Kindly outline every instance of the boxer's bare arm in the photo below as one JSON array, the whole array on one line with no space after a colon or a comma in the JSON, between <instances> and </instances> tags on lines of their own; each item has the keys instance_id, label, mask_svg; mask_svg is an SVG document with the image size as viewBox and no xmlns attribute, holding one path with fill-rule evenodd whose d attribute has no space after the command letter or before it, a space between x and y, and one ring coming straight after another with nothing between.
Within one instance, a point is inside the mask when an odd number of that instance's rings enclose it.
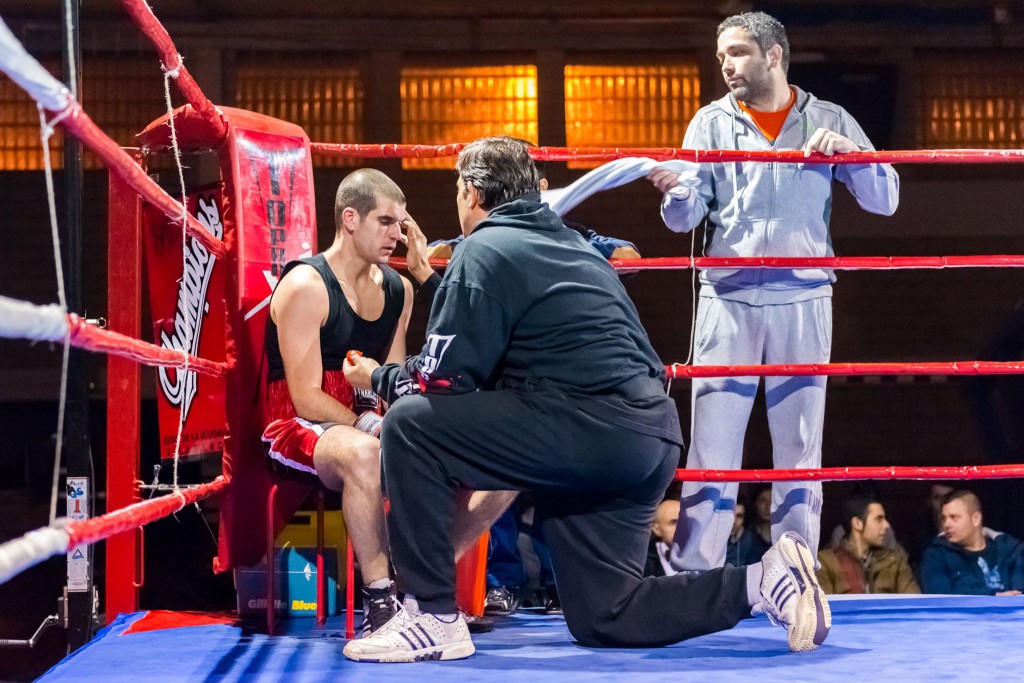
<instances>
[{"instance_id":1,"label":"boxer's bare arm","mask_svg":"<svg viewBox=\"0 0 1024 683\"><path fill-rule=\"evenodd\" d=\"M339 402L322 391L322 364L320 342L320 329L327 316L329 307L328 293L322 279L311 266L297 266L278 285L272 300L270 313L278 328L278 338L288 389L297 414L304 419L315 422L329 422L352 426L356 418L354 413Z\"/></svg>"}]
</instances>

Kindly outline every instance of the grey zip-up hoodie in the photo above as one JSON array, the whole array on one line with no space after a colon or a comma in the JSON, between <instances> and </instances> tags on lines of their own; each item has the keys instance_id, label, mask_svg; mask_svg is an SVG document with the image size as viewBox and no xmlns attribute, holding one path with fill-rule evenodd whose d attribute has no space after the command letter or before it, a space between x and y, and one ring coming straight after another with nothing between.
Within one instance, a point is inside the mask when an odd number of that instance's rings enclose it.
<instances>
[{"instance_id":1,"label":"grey zip-up hoodie","mask_svg":"<svg viewBox=\"0 0 1024 683\"><path fill-rule=\"evenodd\" d=\"M664 222L674 232L690 232L708 215L710 222L705 239L705 255L713 257L821 257L834 255L828 228L832 205L832 180L843 182L864 210L892 216L898 205L899 178L890 164L845 165L763 162L702 163L698 173L701 185L684 200L677 196L686 192L679 187L665 194L660 208ZM774 143L769 142L731 94L700 109L689 125L683 143L684 149L800 150L819 127L828 129L850 139L866 152L874 149L858 123L842 108L792 86L797 98ZM829 296L835 277L832 269L709 269L701 272L701 295L739 301L753 305L788 303Z\"/></svg>"}]
</instances>

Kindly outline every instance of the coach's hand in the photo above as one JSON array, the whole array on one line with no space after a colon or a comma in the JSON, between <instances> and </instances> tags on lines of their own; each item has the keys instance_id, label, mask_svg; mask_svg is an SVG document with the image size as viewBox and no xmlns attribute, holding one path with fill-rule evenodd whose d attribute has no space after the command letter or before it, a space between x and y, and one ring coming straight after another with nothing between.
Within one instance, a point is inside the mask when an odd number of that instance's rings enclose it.
<instances>
[{"instance_id":1,"label":"coach's hand","mask_svg":"<svg viewBox=\"0 0 1024 683\"><path fill-rule=\"evenodd\" d=\"M409 272L417 282L421 286L434 272L428 261L429 255L427 251L427 239L411 215L407 214L401 225L403 232L400 240L407 246L407 266Z\"/></svg>"},{"instance_id":2,"label":"coach's hand","mask_svg":"<svg viewBox=\"0 0 1024 683\"><path fill-rule=\"evenodd\" d=\"M343 369L346 379L353 388L367 390L372 389L371 382L371 376L373 371L379 367L379 363L371 359L349 352L346 356L346 360Z\"/></svg>"},{"instance_id":3,"label":"coach's hand","mask_svg":"<svg viewBox=\"0 0 1024 683\"><path fill-rule=\"evenodd\" d=\"M690 194L690 189L684 186L680 187L679 182L682 177L681 173L666 169L654 168L645 178L657 189L663 193L667 193L671 191L674 199L681 200L689 199Z\"/></svg>"}]
</instances>

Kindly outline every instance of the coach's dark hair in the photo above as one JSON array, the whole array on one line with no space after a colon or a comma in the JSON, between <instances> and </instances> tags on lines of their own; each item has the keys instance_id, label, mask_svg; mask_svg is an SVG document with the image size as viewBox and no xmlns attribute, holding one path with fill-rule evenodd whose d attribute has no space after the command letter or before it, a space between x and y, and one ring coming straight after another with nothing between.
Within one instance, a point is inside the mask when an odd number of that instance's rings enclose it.
<instances>
[{"instance_id":1,"label":"coach's dark hair","mask_svg":"<svg viewBox=\"0 0 1024 683\"><path fill-rule=\"evenodd\" d=\"M537 169L529 153L529 143L512 137L490 137L478 139L468 145L460 152L455 168L465 184L475 187L482 195L481 208L488 211L526 194L539 192L539 182Z\"/></svg>"},{"instance_id":2,"label":"coach's dark hair","mask_svg":"<svg viewBox=\"0 0 1024 683\"><path fill-rule=\"evenodd\" d=\"M763 54L767 54L768 50L778 43L782 50L781 64L783 73L787 74L790 62L790 47L784 27L777 19L763 12L745 12L726 18L717 28L716 37L720 37L722 33L731 28L743 28L760 48Z\"/></svg>"}]
</instances>

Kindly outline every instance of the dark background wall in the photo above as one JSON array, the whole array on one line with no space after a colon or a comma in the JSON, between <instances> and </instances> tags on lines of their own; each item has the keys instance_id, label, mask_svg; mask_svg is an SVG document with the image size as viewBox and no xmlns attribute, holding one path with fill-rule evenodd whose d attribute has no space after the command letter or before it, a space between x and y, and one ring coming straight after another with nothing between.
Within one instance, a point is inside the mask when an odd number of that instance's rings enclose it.
<instances>
[{"instance_id":1,"label":"dark background wall","mask_svg":"<svg viewBox=\"0 0 1024 683\"><path fill-rule=\"evenodd\" d=\"M498 10L485 2L293 2L287 4L170 0L156 7L197 79L216 102L232 105L233 71L238 54L314 53L360 68L366 88L365 142L399 142L398 73L403 63L537 63L541 145L564 145L562 65L589 60L658 61L679 53L700 62L704 103L723 92L712 49L714 27L723 16L752 5L783 17L794 49L791 82L851 110L880 149L914 149L917 89L930 58L986 55L994 68L1019 68L1024 58L1024 17L1016 3L994 1L934 2L615 2L509 3ZM1020 420L1019 383L1011 379L932 378L830 379L824 450L824 465L949 465L1024 460L1020 443L992 447L978 417L1000 424ZM1022 274L1017 268L841 272L835 289L833 361L967 360L981 357L1023 301ZM894 218L863 213L844 189L838 187L831 226L838 255L1024 254L1024 166L901 166L901 205ZM0 340L0 542L46 522L60 351L47 345ZM0 172L0 196L7 198L0 214L0 294L42 304L57 300L43 179L40 172ZM143 595L145 607L230 606L230 582L208 576L213 543L197 514L161 524L150 532L159 542L148 543L150 587ZM692 238L665 230L658 215L658 194L643 182L595 196L570 215L601 233L635 241L645 256L689 255ZM688 357L693 291L689 271L639 273L628 286L656 348L667 364ZM63 566L59 558L0 589L0 637L26 637L61 591ZM379 163L408 194L409 208L431 238L455 235L454 175L444 171L403 171L397 162ZM85 298L89 316L106 314L106 172L87 171L85 187ZM90 55L149 51L112 1L89 3L82 27L86 61ZM2 15L35 55L56 54L60 35L56 11L27 0L7 0ZM879 485L898 535L921 524L924 483ZM105 360L96 355L89 366L93 447L101 487L104 455ZM346 170L321 168L315 173L321 249L330 243L333 192ZM1003 502L1021 491L981 485L989 525L1021 533L1024 520ZM747 438L746 466L770 466L770 439L762 408L756 407ZM152 373L144 372L148 384L143 478L149 478L156 442L152 421ZM826 485L825 529L839 522L834 504L852 485ZM684 425L689 421L689 383L677 380L672 389ZM548 174L556 187L582 173L552 163ZM416 311L410 346L422 335L426 312ZM1012 358L1022 358L1020 340L1002 350ZM187 568L190 589L182 590L181 576ZM971 407L988 398L980 413Z\"/></svg>"}]
</instances>

